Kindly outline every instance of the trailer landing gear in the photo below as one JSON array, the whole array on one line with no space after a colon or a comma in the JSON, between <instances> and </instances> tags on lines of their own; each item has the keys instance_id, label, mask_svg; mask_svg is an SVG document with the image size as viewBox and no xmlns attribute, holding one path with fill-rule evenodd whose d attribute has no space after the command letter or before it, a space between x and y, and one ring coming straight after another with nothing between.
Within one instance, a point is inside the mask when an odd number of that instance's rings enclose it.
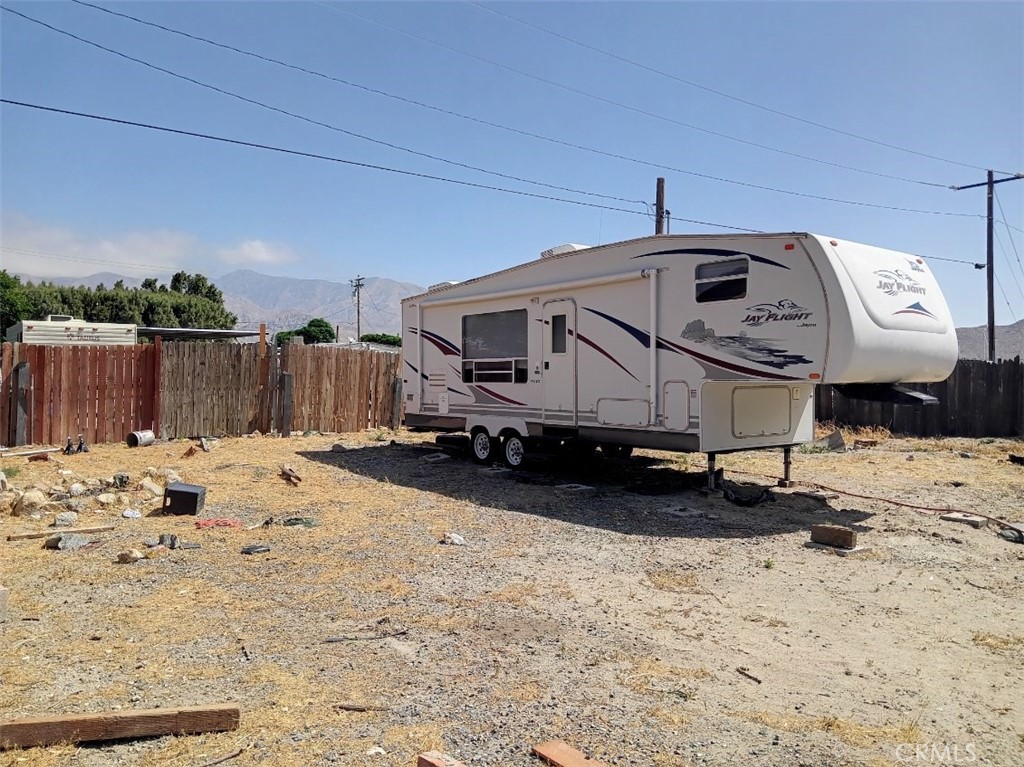
<instances>
[{"instance_id":1,"label":"trailer landing gear","mask_svg":"<svg viewBox=\"0 0 1024 767\"><path fill-rule=\"evenodd\" d=\"M699 491L702 496L722 496L721 484L723 480L724 470L720 469L716 469L716 454L712 452L707 454L707 485Z\"/></svg>"},{"instance_id":2,"label":"trailer landing gear","mask_svg":"<svg viewBox=\"0 0 1024 767\"><path fill-rule=\"evenodd\" d=\"M796 482L791 479L792 457L792 448L789 446L784 447L784 478L777 481L777 486L785 488L790 488L795 486Z\"/></svg>"}]
</instances>

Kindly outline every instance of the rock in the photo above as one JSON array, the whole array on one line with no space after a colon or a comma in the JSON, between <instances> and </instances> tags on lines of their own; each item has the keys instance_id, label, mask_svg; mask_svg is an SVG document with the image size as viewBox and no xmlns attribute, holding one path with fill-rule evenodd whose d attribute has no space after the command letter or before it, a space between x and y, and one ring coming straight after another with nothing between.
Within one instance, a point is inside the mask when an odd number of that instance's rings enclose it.
<instances>
[{"instance_id":1,"label":"rock","mask_svg":"<svg viewBox=\"0 0 1024 767\"><path fill-rule=\"evenodd\" d=\"M139 483L139 489L147 492L154 497L160 497L164 494L164 489L150 479L146 478Z\"/></svg>"},{"instance_id":2,"label":"rock","mask_svg":"<svg viewBox=\"0 0 1024 767\"><path fill-rule=\"evenodd\" d=\"M70 499L63 502L63 506L66 510L78 513L82 513L86 510L88 505L86 501L81 499Z\"/></svg>"},{"instance_id":3,"label":"rock","mask_svg":"<svg viewBox=\"0 0 1024 767\"><path fill-rule=\"evenodd\" d=\"M133 519L141 518L142 514L139 510L129 508L122 512L122 517L126 518Z\"/></svg>"},{"instance_id":4,"label":"rock","mask_svg":"<svg viewBox=\"0 0 1024 767\"><path fill-rule=\"evenodd\" d=\"M972 453L964 451L959 453L959 457L963 458L964 459L972 459L975 457Z\"/></svg>"},{"instance_id":5,"label":"rock","mask_svg":"<svg viewBox=\"0 0 1024 767\"><path fill-rule=\"evenodd\" d=\"M118 554L116 561L123 564L130 564L139 561L145 557L139 550L132 549Z\"/></svg>"},{"instance_id":6,"label":"rock","mask_svg":"<svg viewBox=\"0 0 1024 767\"><path fill-rule=\"evenodd\" d=\"M75 483L70 486L68 492L71 497L78 497L88 492L88 489L85 484L81 483Z\"/></svg>"},{"instance_id":7,"label":"rock","mask_svg":"<svg viewBox=\"0 0 1024 767\"><path fill-rule=\"evenodd\" d=\"M10 489L8 481L6 476L4 472L0 471L0 492L6 492Z\"/></svg>"},{"instance_id":8,"label":"rock","mask_svg":"<svg viewBox=\"0 0 1024 767\"><path fill-rule=\"evenodd\" d=\"M32 516L35 514L41 514L45 509L48 503L47 497L39 490L29 490L22 494L15 504L14 511L14 516Z\"/></svg>"},{"instance_id":9,"label":"rock","mask_svg":"<svg viewBox=\"0 0 1024 767\"><path fill-rule=\"evenodd\" d=\"M62 502L68 500L70 497L68 493L62 491L62 492L50 493L50 499L55 502Z\"/></svg>"},{"instance_id":10,"label":"rock","mask_svg":"<svg viewBox=\"0 0 1024 767\"><path fill-rule=\"evenodd\" d=\"M73 511L66 511L56 514L53 525L56 527L73 527L78 521L78 514Z\"/></svg>"},{"instance_id":11,"label":"rock","mask_svg":"<svg viewBox=\"0 0 1024 767\"><path fill-rule=\"evenodd\" d=\"M156 476L162 478L166 485L181 481L181 479L177 472L172 469L162 468L156 472Z\"/></svg>"},{"instance_id":12,"label":"rock","mask_svg":"<svg viewBox=\"0 0 1024 767\"><path fill-rule=\"evenodd\" d=\"M451 532L447 532L441 542L443 544L462 546L466 544L465 539L459 534Z\"/></svg>"},{"instance_id":13,"label":"rock","mask_svg":"<svg viewBox=\"0 0 1024 767\"><path fill-rule=\"evenodd\" d=\"M151 548L161 544L158 538L150 537L143 540L146 546Z\"/></svg>"},{"instance_id":14,"label":"rock","mask_svg":"<svg viewBox=\"0 0 1024 767\"><path fill-rule=\"evenodd\" d=\"M153 477L157 475L157 469L154 467L147 467L143 473L145 477Z\"/></svg>"},{"instance_id":15,"label":"rock","mask_svg":"<svg viewBox=\"0 0 1024 767\"><path fill-rule=\"evenodd\" d=\"M101 493L96 498L99 503L105 505L112 505L117 503L117 498L114 494L110 493Z\"/></svg>"},{"instance_id":16,"label":"rock","mask_svg":"<svg viewBox=\"0 0 1024 767\"><path fill-rule=\"evenodd\" d=\"M386 752L382 747L378 746L374 746L365 752L367 756L386 755Z\"/></svg>"},{"instance_id":17,"label":"rock","mask_svg":"<svg viewBox=\"0 0 1024 767\"><path fill-rule=\"evenodd\" d=\"M178 546L179 540L177 535L173 534L160 534L158 541L158 546L163 546L169 549L176 549Z\"/></svg>"},{"instance_id":18,"label":"rock","mask_svg":"<svg viewBox=\"0 0 1024 767\"><path fill-rule=\"evenodd\" d=\"M132 499L128 494L120 493L116 495L118 505L126 505L130 503Z\"/></svg>"},{"instance_id":19,"label":"rock","mask_svg":"<svg viewBox=\"0 0 1024 767\"><path fill-rule=\"evenodd\" d=\"M91 542L91 539L86 535L71 533L61 533L45 539L44 547L48 549L69 550L80 548Z\"/></svg>"},{"instance_id":20,"label":"rock","mask_svg":"<svg viewBox=\"0 0 1024 767\"><path fill-rule=\"evenodd\" d=\"M120 489L124 489L127 488L130 482L130 474L123 472L118 472L113 475L112 480L114 486Z\"/></svg>"},{"instance_id":21,"label":"rock","mask_svg":"<svg viewBox=\"0 0 1024 767\"><path fill-rule=\"evenodd\" d=\"M349 449L341 443L336 443L332 445L331 452L338 453L345 452Z\"/></svg>"},{"instance_id":22,"label":"rock","mask_svg":"<svg viewBox=\"0 0 1024 767\"><path fill-rule=\"evenodd\" d=\"M87 478L84 483L87 488L94 489L98 489L102 487L102 483L99 479L95 478Z\"/></svg>"},{"instance_id":23,"label":"rock","mask_svg":"<svg viewBox=\"0 0 1024 767\"><path fill-rule=\"evenodd\" d=\"M812 446L818 449L823 449L829 451L838 451L846 449L846 444L840 430L837 429L825 437L813 441Z\"/></svg>"}]
</instances>

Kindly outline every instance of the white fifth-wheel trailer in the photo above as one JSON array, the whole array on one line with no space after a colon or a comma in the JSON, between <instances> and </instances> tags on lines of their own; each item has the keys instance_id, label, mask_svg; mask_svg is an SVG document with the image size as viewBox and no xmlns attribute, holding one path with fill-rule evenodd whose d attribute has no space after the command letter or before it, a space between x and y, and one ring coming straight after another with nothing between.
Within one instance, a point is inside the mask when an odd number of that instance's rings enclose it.
<instances>
[{"instance_id":1,"label":"white fifth-wheel trailer","mask_svg":"<svg viewBox=\"0 0 1024 767\"><path fill-rule=\"evenodd\" d=\"M546 251L537 260L461 283L443 283L403 301L403 384L406 425L412 428L468 433L474 459L518 466L530 449L550 440L597 446L611 455L627 455L633 447L702 452L714 453L784 446L788 479L789 447L813 440L814 386L826 382L859 397L927 404L928 399L897 384L940 381L951 373L959 353L953 323L937 281L922 257L807 233L736 235L660 235L594 247L567 245Z\"/></svg>"}]
</instances>

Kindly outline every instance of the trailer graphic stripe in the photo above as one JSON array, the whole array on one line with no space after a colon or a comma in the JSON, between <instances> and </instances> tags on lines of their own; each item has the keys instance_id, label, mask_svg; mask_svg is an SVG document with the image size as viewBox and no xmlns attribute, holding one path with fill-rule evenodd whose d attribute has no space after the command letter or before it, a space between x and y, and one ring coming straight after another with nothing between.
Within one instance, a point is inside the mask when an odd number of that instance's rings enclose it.
<instances>
[{"instance_id":1,"label":"trailer graphic stripe","mask_svg":"<svg viewBox=\"0 0 1024 767\"><path fill-rule=\"evenodd\" d=\"M587 307L583 307L583 309L597 315L611 322L627 332L637 340L646 348L650 348L650 334L619 319L598 310ZM672 351L676 351L665 345L663 340L658 338L658 348Z\"/></svg>"},{"instance_id":2,"label":"trailer graphic stripe","mask_svg":"<svg viewBox=\"0 0 1024 767\"><path fill-rule=\"evenodd\" d=\"M427 340L434 344L446 356L461 356L461 350L451 342L436 334L430 331L424 330L417 331L415 328L409 328L410 332L415 334L418 332Z\"/></svg>"},{"instance_id":3,"label":"trailer graphic stripe","mask_svg":"<svg viewBox=\"0 0 1024 767\"><path fill-rule=\"evenodd\" d=\"M759 378L764 378L783 381L791 381L804 380L799 378L761 371L732 363L721 359L700 353L661 338L657 339L660 346L668 345L674 351L685 354L713 365L735 372Z\"/></svg>"},{"instance_id":4,"label":"trailer graphic stripe","mask_svg":"<svg viewBox=\"0 0 1024 767\"><path fill-rule=\"evenodd\" d=\"M478 384L477 384L472 387L502 402L513 405L522 406L526 406L526 403L523 403L499 394L490 389Z\"/></svg>"},{"instance_id":5,"label":"trailer graphic stripe","mask_svg":"<svg viewBox=\"0 0 1024 767\"><path fill-rule=\"evenodd\" d=\"M405 364L409 366L415 373L419 373L420 377L424 380L429 380L429 376L425 373L419 372L415 366L409 361L405 360ZM461 396L470 396L469 392L461 392L449 386L447 387L447 391L457 394Z\"/></svg>"},{"instance_id":6,"label":"trailer graphic stripe","mask_svg":"<svg viewBox=\"0 0 1024 767\"><path fill-rule=\"evenodd\" d=\"M635 380L639 382L639 379L617 360L607 351L601 347L592 340L582 334L569 329L569 334L574 335L581 341L597 351L611 361Z\"/></svg>"},{"instance_id":7,"label":"trailer graphic stripe","mask_svg":"<svg viewBox=\"0 0 1024 767\"><path fill-rule=\"evenodd\" d=\"M681 248L658 251L634 256L633 259L653 256L670 255L702 255L716 257L727 257L746 256L753 261L789 270L788 266L765 257L741 251L725 249L701 248Z\"/></svg>"}]
</instances>

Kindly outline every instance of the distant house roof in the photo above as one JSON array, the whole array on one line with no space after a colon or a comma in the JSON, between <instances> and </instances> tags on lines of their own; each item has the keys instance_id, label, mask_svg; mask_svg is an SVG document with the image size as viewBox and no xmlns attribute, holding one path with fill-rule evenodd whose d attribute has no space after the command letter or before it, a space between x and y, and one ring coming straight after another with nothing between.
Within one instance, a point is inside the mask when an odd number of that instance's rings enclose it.
<instances>
[{"instance_id":1,"label":"distant house roof","mask_svg":"<svg viewBox=\"0 0 1024 767\"><path fill-rule=\"evenodd\" d=\"M259 331L226 329L167 328L145 327L139 326L137 332L139 337L154 337L159 336L164 340L214 340L237 339L260 336Z\"/></svg>"}]
</instances>

